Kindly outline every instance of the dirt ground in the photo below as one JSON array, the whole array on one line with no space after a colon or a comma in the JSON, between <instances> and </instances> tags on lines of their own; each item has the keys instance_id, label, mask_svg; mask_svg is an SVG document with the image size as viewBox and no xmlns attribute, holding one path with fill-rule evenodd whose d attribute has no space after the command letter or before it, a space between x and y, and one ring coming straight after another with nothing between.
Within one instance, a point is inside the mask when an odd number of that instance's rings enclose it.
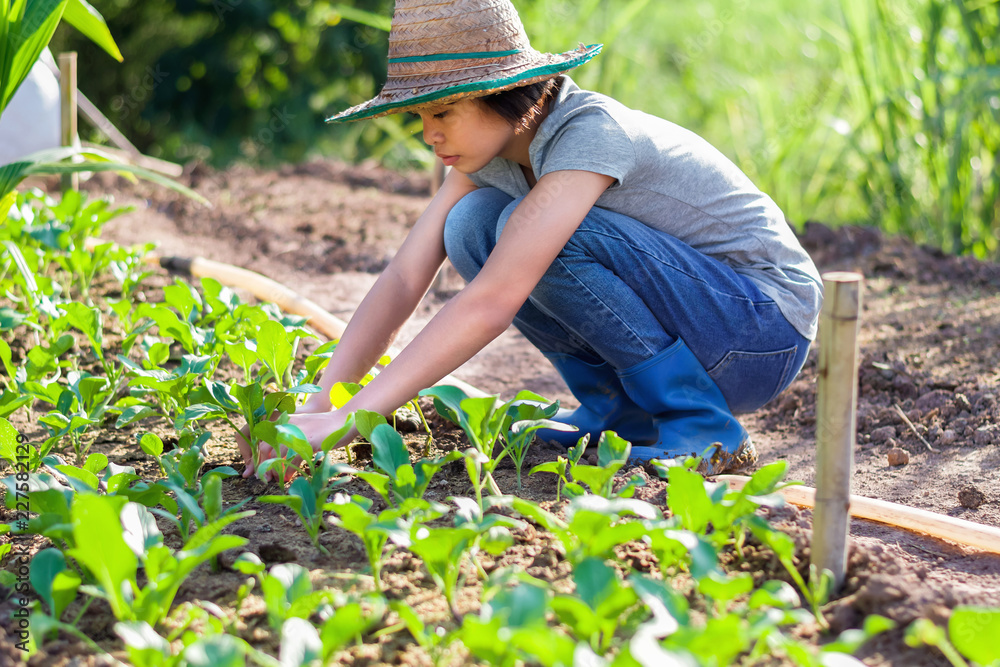
<instances>
[{"instance_id":1,"label":"dirt ground","mask_svg":"<svg viewBox=\"0 0 1000 667\"><path fill-rule=\"evenodd\" d=\"M858 426L853 492L1000 528L1000 265L949 256L866 228L832 228L807 222L800 237L822 270L855 269L866 278L861 338ZM127 244L156 242L161 254L204 257L252 269L289 286L346 321L430 198L428 175L402 175L371 167L349 167L331 162L317 161L273 170L234 168L221 172L190 165L182 179L215 204L210 210L160 189L104 175L83 186L97 196L113 192L118 204L136 206L136 210L107 224L105 238ZM1000 606L1000 556L866 521L852 521L853 550L847 586L828 611L835 628L854 627L867 612L888 615L903 624L923 615L942 623L954 605L970 603ZM811 486L815 481L816 350L815 345L798 380L768 406L743 419L761 454L760 464L785 459L792 478ZM510 329L454 374L479 388L509 398L519 389L530 389L571 406L575 402L554 370L520 334ZM245 534L267 563L294 559L329 569L284 508L259 504ZM897 629L865 647L859 655L869 665L947 665L940 654L906 648ZM404 345L462 285L460 277L446 269L396 343ZM542 545L526 542L523 555L536 576L566 577ZM790 507L776 517L804 542L811 525L811 512ZM414 582L403 575L413 567L400 555L387 566L387 581L403 595ZM364 569L361 548L339 543L330 558L341 567ZM411 662L402 643L390 653L352 656L353 663ZM263 483L239 480L227 489L234 498L265 492ZM221 441L213 455L221 465L239 461L231 442ZM663 503L663 485L652 479L643 499ZM526 493L552 498L553 485L535 480ZM230 573L208 578L203 586L233 586ZM92 628L99 638L114 638L109 629ZM907 454L907 464L890 465L901 452ZM556 453L542 449L532 455L539 460Z\"/></svg>"}]
</instances>

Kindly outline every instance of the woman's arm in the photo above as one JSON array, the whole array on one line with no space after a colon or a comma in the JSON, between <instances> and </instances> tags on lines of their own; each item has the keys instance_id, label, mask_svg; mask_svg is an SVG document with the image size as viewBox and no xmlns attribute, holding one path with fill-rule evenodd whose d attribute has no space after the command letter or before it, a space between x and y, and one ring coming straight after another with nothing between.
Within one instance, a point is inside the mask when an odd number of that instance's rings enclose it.
<instances>
[{"instance_id":1,"label":"woman's arm","mask_svg":"<svg viewBox=\"0 0 1000 667\"><path fill-rule=\"evenodd\" d=\"M477 187L464 175L453 169L439 191L419 218L396 254L356 310L321 377L320 384L325 391L311 395L299 412L324 412L330 410L329 392L336 382L359 382L391 345L399 330L412 314L427 291L445 258L443 231L446 216L457 202Z\"/></svg>"},{"instance_id":2,"label":"woman's arm","mask_svg":"<svg viewBox=\"0 0 1000 667\"><path fill-rule=\"evenodd\" d=\"M361 408L387 414L415 396L421 389L431 386L465 362L506 329L543 275L600 196L615 181L610 177L586 171L559 171L543 176L511 216L493 252L477 277L443 307L410 344L375 378L370 382L339 411L322 415L303 415L295 420L315 448L330 433L343 424L347 414ZM342 442L346 443L357 434L353 432Z\"/></svg>"},{"instance_id":3,"label":"woman's arm","mask_svg":"<svg viewBox=\"0 0 1000 667\"><path fill-rule=\"evenodd\" d=\"M305 425L310 417L330 413L330 390L336 382L359 382L391 345L401 327L413 312L428 289L445 258L443 231L447 215L457 202L476 187L467 176L453 169L439 191L419 218L396 254L365 297L350 321L319 381L323 391L314 394L299 408L297 416ZM248 434L245 427L236 439L246 465L243 476L248 477L255 472L251 448L246 438ZM272 457L274 453L267 444L261 443L260 460ZM335 425L327 434L339 427Z\"/></svg>"}]
</instances>

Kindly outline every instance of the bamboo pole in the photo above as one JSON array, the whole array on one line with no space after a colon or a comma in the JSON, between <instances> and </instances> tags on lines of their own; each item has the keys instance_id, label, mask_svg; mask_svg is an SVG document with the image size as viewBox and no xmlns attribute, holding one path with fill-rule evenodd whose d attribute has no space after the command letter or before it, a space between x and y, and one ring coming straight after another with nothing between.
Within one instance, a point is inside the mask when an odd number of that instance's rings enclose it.
<instances>
[{"instance_id":1,"label":"bamboo pole","mask_svg":"<svg viewBox=\"0 0 1000 667\"><path fill-rule=\"evenodd\" d=\"M59 79L61 95L61 142L63 146L71 147L78 144L78 128L77 121L78 117L77 84L77 52L66 52L60 54L58 59L60 75ZM63 174L61 181L63 191L79 189L79 174L75 172Z\"/></svg>"},{"instance_id":2,"label":"bamboo pole","mask_svg":"<svg viewBox=\"0 0 1000 667\"><path fill-rule=\"evenodd\" d=\"M820 572L825 569L832 571L836 588L843 584L846 575L849 531L851 478L853 471L853 453L856 437L856 417L859 314L862 296L863 277L855 272L831 272L823 275L825 299L819 325L819 350L817 404L817 484L812 537L811 562Z\"/></svg>"},{"instance_id":3,"label":"bamboo pole","mask_svg":"<svg viewBox=\"0 0 1000 667\"><path fill-rule=\"evenodd\" d=\"M874 521L993 553L1000 554L1000 528L985 525L909 506L851 494L849 498L850 517ZM795 485L782 488L778 491L789 503L810 508L817 506L817 490L806 486ZM733 475L720 475L713 478L730 486L739 491L751 478L747 476ZM818 521L814 512L814 532Z\"/></svg>"}]
</instances>

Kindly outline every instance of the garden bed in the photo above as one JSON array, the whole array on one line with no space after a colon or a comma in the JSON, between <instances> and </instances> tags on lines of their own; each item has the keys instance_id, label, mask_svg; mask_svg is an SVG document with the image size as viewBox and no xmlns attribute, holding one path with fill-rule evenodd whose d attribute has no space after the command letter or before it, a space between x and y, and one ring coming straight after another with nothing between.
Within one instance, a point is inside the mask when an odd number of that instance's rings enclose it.
<instances>
[{"instance_id":1,"label":"garden bed","mask_svg":"<svg viewBox=\"0 0 1000 667\"><path fill-rule=\"evenodd\" d=\"M802 240L822 269L853 268L866 275L862 329L855 493L923 508L1000 527L1000 266L947 256L871 230L806 224ZM156 242L163 254L198 255L259 271L299 291L346 320L427 202L427 178L314 161L273 171L236 168L217 173L197 166L187 169L186 181L215 204L210 210L148 186L132 186L107 177L86 184L94 197L114 192L117 204L134 204L138 210L107 223L104 237L126 244ZM1000 557L864 521L852 522L854 541L846 587L823 612L833 632L859 626L868 614L886 615L900 625L866 644L857 654L871 665L947 665L941 654L904 645L903 628L920 617L944 624L955 606L966 604L1000 605ZM314 587L354 592L368 590L367 558L359 540L338 527L321 533L317 549L290 508L258 501L260 495L282 493L278 486L233 476L223 481L223 499L257 513L232 524L226 532L247 539L245 547L222 553L218 573L204 565L182 585L175 602L207 601L231 610L246 576L231 569L242 550L256 554L265 565L294 562L310 571ZM745 421L765 464L785 460L789 478L813 484L816 355L814 348L802 374L784 394ZM510 330L455 374L506 401L525 388L572 405L573 399L547 362L517 333ZM386 598L408 603L427 625L455 629L457 615L479 612L481 587L471 565L452 611L414 555L398 548L383 567ZM557 539L534 522L513 529L514 544L497 557L481 553L480 564L487 574L508 566L550 583L557 592L573 591L569 564ZM155 461L136 447L136 435L152 430L169 442L170 424L152 421L94 430L89 448L149 479L160 474ZM336 655L338 662L354 664L430 664L429 651L417 645L408 629L391 628ZM279 634L270 631L263 599L252 593L232 620L250 643L275 656ZM750 573L756 582L790 577L771 551L753 542L740 557L729 551L725 558L732 571ZM799 570L807 575L810 512L787 507L761 512L796 541ZM103 648L124 659L109 606L96 601L77 626ZM106 660L69 636L45 646L32 665L100 664ZM463 462L447 464L432 481L425 497L438 501L474 494ZM435 436L429 454L440 457L469 446L461 429L438 417L427 398L420 403ZM400 339L408 340L461 285L460 278L445 271ZM559 515L567 501L556 502L558 478L550 473L525 476L522 496ZM243 467L230 430L220 424L205 448L207 466ZM638 475L645 483L634 496L664 511L668 490L655 471L633 468L619 471L619 482ZM635 543L617 549L617 562L651 576L659 568L649 549ZM342 490L372 499L374 513L388 506L366 483L354 479ZM562 454L547 445L530 449L525 470ZM797 631L804 642L817 647L832 636L807 623ZM518 489L512 465L498 468L495 482L508 494ZM39 424L11 418L31 442L45 439ZM404 436L411 452L423 452L427 437L420 427ZM175 528L161 521L165 544L177 550L183 542ZM161 274L150 279L149 300L171 279ZM0 651L18 657L8 624ZM371 465L371 450L361 446L353 466ZM464 650L457 647L441 661L471 662ZM907 464L889 466L888 453L906 452Z\"/></svg>"}]
</instances>

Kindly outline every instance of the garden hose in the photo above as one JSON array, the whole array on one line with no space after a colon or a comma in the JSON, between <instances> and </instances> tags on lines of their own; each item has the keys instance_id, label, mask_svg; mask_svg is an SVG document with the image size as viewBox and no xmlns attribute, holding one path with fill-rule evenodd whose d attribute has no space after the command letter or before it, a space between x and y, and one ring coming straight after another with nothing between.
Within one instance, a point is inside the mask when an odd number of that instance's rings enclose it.
<instances>
[{"instance_id":1,"label":"garden hose","mask_svg":"<svg viewBox=\"0 0 1000 667\"><path fill-rule=\"evenodd\" d=\"M939 538L992 553L1000 554L1000 528L985 525L900 504L854 495L850 495L850 510L851 517L870 520ZM815 507L816 489L795 485L782 488L779 492L789 503L810 508ZM749 481L751 477L736 475L717 475L717 481L725 482L732 488L739 490Z\"/></svg>"}]
</instances>

